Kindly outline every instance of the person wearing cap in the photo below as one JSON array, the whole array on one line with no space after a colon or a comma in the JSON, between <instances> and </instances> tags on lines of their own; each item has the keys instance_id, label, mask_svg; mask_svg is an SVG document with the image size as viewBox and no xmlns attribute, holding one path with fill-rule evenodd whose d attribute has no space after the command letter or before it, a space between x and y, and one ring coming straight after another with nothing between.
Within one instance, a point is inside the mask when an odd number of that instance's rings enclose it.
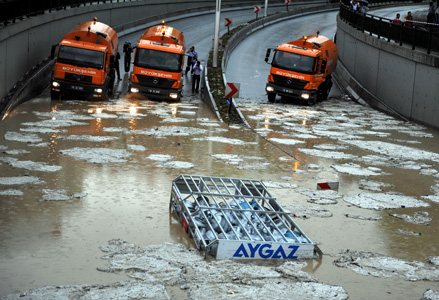
<instances>
[{"instance_id":1,"label":"person wearing cap","mask_svg":"<svg viewBox=\"0 0 439 300\"><path fill-rule=\"evenodd\" d=\"M358 10L360 12L358 13L365 14L369 11L369 9L367 5L369 3L363 0L358 2L360 3L360 6Z\"/></svg>"},{"instance_id":2,"label":"person wearing cap","mask_svg":"<svg viewBox=\"0 0 439 300\"><path fill-rule=\"evenodd\" d=\"M405 16L404 21L406 27L411 27L409 28L413 27L413 18L410 11L409 11L407 15Z\"/></svg>"},{"instance_id":3,"label":"person wearing cap","mask_svg":"<svg viewBox=\"0 0 439 300\"><path fill-rule=\"evenodd\" d=\"M198 56L197 52L195 51L195 47L193 46L187 51L188 55L186 70L185 75L189 72L188 71L192 69L193 63L193 58Z\"/></svg>"}]
</instances>

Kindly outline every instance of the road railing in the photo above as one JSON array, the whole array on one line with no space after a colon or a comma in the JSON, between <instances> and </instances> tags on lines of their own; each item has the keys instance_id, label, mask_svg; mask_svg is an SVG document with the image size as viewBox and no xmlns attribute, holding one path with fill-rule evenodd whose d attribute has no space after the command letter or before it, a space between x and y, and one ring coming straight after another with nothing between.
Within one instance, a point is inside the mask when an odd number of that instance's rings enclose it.
<instances>
[{"instance_id":1,"label":"road railing","mask_svg":"<svg viewBox=\"0 0 439 300\"><path fill-rule=\"evenodd\" d=\"M429 55L432 51L439 52L439 25L430 23L416 21L395 23L390 19L373 15L373 13L368 13L364 14L351 10L349 6L342 4L340 6L340 18L345 22L363 32L367 32L370 36L375 36L379 39L386 39L388 42L393 41L398 42L402 46L403 44L411 46L412 50L419 49L425 49Z\"/></svg>"}]
</instances>

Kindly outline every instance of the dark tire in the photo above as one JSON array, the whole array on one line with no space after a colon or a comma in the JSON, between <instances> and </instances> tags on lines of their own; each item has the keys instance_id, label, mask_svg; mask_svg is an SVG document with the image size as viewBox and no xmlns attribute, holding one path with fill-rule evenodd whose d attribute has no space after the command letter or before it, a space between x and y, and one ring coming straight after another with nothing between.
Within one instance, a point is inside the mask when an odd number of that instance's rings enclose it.
<instances>
[{"instance_id":1,"label":"dark tire","mask_svg":"<svg viewBox=\"0 0 439 300\"><path fill-rule=\"evenodd\" d=\"M54 100L59 100L60 98L60 93L58 92L51 91L51 99Z\"/></svg>"},{"instance_id":2,"label":"dark tire","mask_svg":"<svg viewBox=\"0 0 439 300\"><path fill-rule=\"evenodd\" d=\"M274 102L275 98L276 98L276 94L272 93L269 93L268 96L268 101L270 102Z\"/></svg>"}]
</instances>

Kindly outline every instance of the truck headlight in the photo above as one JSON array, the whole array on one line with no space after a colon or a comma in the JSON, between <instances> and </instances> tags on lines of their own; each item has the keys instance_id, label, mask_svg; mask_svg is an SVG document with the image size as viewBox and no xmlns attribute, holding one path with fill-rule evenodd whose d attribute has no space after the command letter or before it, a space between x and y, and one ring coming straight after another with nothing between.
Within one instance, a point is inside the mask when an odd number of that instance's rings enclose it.
<instances>
[{"instance_id":1,"label":"truck headlight","mask_svg":"<svg viewBox=\"0 0 439 300\"><path fill-rule=\"evenodd\" d=\"M130 90L131 93L138 93L139 91L139 89L134 87L131 87Z\"/></svg>"},{"instance_id":2,"label":"truck headlight","mask_svg":"<svg viewBox=\"0 0 439 300\"><path fill-rule=\"evenodd\" d=\"M101 88L97 88L93 90L97 93L102 93L103 91L103 89Z\"/></svg>"},{"instance_id":3,"label":"truck headlight","mask_svg":"<svg viewBox=\"0 0 439 300\"><path fill-rule=\"evenodd\" d=\"M308 100L310 97L311 96L307 93L303 93L301 94L301 98L302 98L306 100Z\"/></svg>"},{"instance_id":4,"label":"truck headlight","mask_svg":"<svg viewBox=\"0 0 439 300\"><path fill-rule=\"evenodd\" d=\"M177 99L178 97L178 93L171 93L170 92L169 97L173 99Z\"/></svg>"},{"instance_id":5,"label":"truck headlight","mask_svg":"<svg viewBox=\"0 0 439 300\"><path fill-rule=\"evenodd\" d=\"M52 83L53 88L54 87L59 87L60 85L58 82L54 81Z\"/></svg>"},{"instance_id":6,"label":"truck headlight","mask_svg":"<svg viewBox=\"0 0 439 300\"><path fill-rule=\"evenodd\" d=\"M271 86L267 86L266 89L267 92L273 92L274 90L275 89Z\"/></svg>"}]
</instances>

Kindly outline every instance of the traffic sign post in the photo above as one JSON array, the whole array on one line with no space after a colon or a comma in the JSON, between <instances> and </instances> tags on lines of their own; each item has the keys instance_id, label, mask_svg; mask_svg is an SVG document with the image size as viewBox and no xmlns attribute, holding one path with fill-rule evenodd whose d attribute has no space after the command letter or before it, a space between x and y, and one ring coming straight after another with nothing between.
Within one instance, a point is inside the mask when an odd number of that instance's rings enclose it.
<instances>
[{"instance_id":1,"label":"traffic sign post","mask_svg":"<svg viewBox=\"0 0 439 300\"><path fill-rule=\"evenodd\" d=\"M254 6L254 11L256 15L256 21L258 17L258 12L260 11L260 7L258 6Z\"/></svg>"},{"instance_id":2,"label":"traffic sign post","mask_svg":"<svg viewBox=\"0 0 439 300\"><path fill-rule=\"evenodd\" d=\"M230 29L229 31L230 26L232 23L232 19L230 18L225 18L225 28L226 26L228 30L228 34L230 33Z\"/></svg>"},{"instance_id":3,"label":"traffic sign post","mask_svg":"<svg viewBox=\"0 0 439 300\"><path fill-rule=\"evenodd\" d=\"M239 83L226 83L225 92L225 98L239 97L239 93L240 85Z\"/></svg>"},{"instance_id":4,"label":"traffic sign post","mask_svg":"<svg viewBox=\"0 0 439 300\"><path fill-rule=\"evenodd\" d=\"M229 104L228 114L230 115L232 107L232 97L239 97L239 93L240 85L239 83L226 83L225 94L225 98L227 99L227 103Z\"/></svg>"},{"instance_id":5,"label":"traffic sign post","mask_svg":"<svg viewBox=\"0 0 439 300\"><path fill-rule=\"evenodd\" d=\"M286 8L287 12L288 11L288 7L290 3L290 0L285 0Z\"/></svg>"}]
</instances>

